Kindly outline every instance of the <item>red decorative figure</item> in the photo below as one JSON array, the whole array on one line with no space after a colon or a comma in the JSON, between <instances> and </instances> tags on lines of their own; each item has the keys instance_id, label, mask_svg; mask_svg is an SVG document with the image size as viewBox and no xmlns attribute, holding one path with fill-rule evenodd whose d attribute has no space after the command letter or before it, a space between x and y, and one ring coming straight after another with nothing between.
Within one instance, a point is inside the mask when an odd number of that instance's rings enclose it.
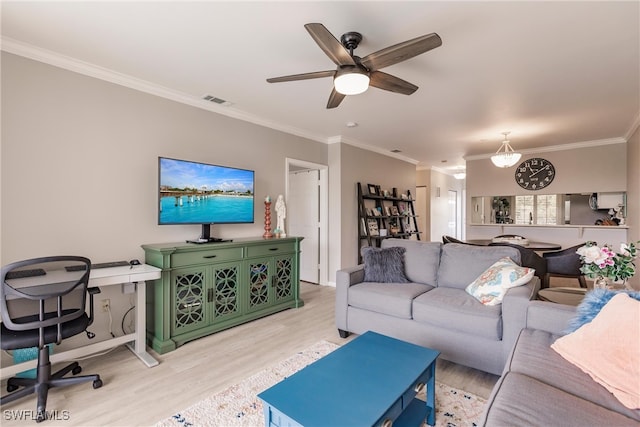
<instances>
[{"instance_id":1,"label":"red decorative figure","mask_svg":"<svg viewBox=\"0 0 640 427\"><path fill-rule=\"evenodd\" d=\"M270 199L267 195L267 197L265 200L265 224L264 228L265 232L263 235L263 238L271 238L273 237L273 233L271 231L271 210L270 212L271 203Z\"/></svg>"}]
</instances>

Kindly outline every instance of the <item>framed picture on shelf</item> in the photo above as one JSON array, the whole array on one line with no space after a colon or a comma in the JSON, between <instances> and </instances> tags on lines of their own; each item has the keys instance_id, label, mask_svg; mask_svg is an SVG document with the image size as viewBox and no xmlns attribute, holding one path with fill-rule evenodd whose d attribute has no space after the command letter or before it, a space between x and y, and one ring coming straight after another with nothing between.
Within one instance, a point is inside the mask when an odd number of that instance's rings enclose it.
<instances>
[{"instance_id":1,"label":"framed picture on shelf","mask_svg":"<svg viewBox=\"0 0 640 427\"><path fill-rule=\"evenodd\" d=\"M399 215L399 211L397 206L394 205L389 207L390 211L390 215L397 216Z\"/></svg>"},{"instance_id":2,"label":"framed picture on shelf","mask_svg":"<svg viewBox=\"0 0 640 427\"><path fill-rule=\"evenodd\" d=\"M398 210L400 215L404 215L406 211L406 207L405 204L401 203L398 206Z\"/></svg>"},{"instance_id":3,"label":"framed picture on shelf","mask_svg":"<svg viewBox=\"0 0 640 427\"><path fill-rule=\"evenodd\" d=\"M411 218L406 218L404 229L409 232L413 232L415 231Z\"/></svg>"},{"instance_id":4,"label":"framed picture on shelf","mask_svg":"<svg viewBox=\"0 0 640 427\"><path fill-rule=\"evenodd\" d=\"M368 225L369 233L371 236L377 236L379 235L378 224L377 220L373 219L369 219L368 221Z\"/></svg>"},{"instance_id":5,"label":"framed picture on shelf","mask_svg":"<svg viewBox=\"0 0 640 427\"><path fill-rule=\"evenodd\" d=\"M374 196L380 196L379 186L372 184L367 184L369 195Z\"/></svg>"}]
</instances>

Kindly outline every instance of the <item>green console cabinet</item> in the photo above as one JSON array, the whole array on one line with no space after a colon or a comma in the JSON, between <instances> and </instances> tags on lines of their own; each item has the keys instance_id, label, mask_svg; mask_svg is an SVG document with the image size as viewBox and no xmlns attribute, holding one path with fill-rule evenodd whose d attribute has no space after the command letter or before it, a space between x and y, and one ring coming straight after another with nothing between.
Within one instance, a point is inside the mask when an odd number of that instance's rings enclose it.
<instances>
[{"instance_id":1,"label":"green console cabinet","mask_svg":"<svg viewBox=\"0 0 640 427\"><path fill-rule=\"evenodd\" d=\"M145 263L162 269L161 279L147 283L147 336L151 347L160 354L168 352L187 342L285 309L303 307L299 286L299 269L300 237L287 237L278 239L242 238L227 242L202 244L182 243L169 243L141 245L145 252Z\"/></svg>"}]
</instances>

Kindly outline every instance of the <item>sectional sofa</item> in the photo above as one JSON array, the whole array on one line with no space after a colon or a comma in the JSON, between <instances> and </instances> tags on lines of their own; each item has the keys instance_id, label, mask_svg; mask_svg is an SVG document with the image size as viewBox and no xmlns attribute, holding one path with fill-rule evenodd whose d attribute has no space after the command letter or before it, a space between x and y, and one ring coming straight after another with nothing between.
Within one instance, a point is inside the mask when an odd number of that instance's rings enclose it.
<instances>
[{"instance_id":1,"label":"sectional sofa","mask_svg":"<svg viewBox=\"0 0 640 427\"><path fill-rule=\"evenodd\" d=\"M401 239L387 239L382 242L382 248L404 247L404 272L409 282L403 283L364 282L364 264L338 271L336 277L336 325L343 338L350 333L361 334L370 330L420 345L439 350L444 359L498 375L502 372L509 354L521 330L525 327L528 302L535 297L541 282L535 275L526 285L509 288L500 305L485 305L464 290L495 262L504 257L509 257L517 263L521 262L519 250L507 246L484 247L453 243L444 245L437 242L424 242Z\"/></svg>"},{"instance_id":2,"label":"sectional sofa","mask_svg":"<svg viewBox=\"0 0 640 427\"><path fill-rule=\"evenodd\" d=\"M526 328L521 331L501 377L495 386L488 402L480 425L489 427L514 426L549 426L560 425L568 427L601 426L640 426L640 410L626 408L612 393L596 382L586 373L560 356L551 346L559 337L564 335L570 320L575 316L576 307L540 301L532 301L527 314Z\"/></svg>"}]
</instances>

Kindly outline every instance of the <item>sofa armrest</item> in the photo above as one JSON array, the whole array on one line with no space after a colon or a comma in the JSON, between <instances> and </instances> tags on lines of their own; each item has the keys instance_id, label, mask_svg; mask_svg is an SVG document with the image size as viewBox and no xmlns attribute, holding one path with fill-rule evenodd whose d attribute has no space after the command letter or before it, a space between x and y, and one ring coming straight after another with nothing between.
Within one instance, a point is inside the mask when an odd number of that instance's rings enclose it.
<instances>
[{"instance_id":1,"label":"sofa armrest","mask_svg":"<svg viewBox=\"0 0 640 427\"><path fill-rule=\"evenodd\" d=\"M558 335L563 335L564 331L567 327L569 322L576 314L576 307L572 306L543 301L531 301L528 308L527 315L526 327L532 329L538 329Z\"/></svg>"},{"instance_id":2,"label":"sofa armrest","mask_svg":"<svg viewBox=\"0 0 640 427\"><path fill-rule=\"evenodd\" d=\"M505 353L505 358L509 353L521 330L526 327L527 315L527 311L531 300L535 298L540 287L540 279L535 275L530 282L523 286L520 286L509 289L505 295L502 302L502 330L503 328L502 340L504 344L503 350Z\"/></svg>"},{"instance_id":3,"label":"sofa armrest","mask_svg":"<svg viewBox=\"0 0 640 427\"><path fill-rule=\"evenodd\" d=\"M360 264L360 265L339 270L336 273L336 290L335 311L336 327L341 330L347 331L347 319L348 295L349 287L355 284L360 283L364 280L364 264Z\"/></svg>"}]
</instances>

